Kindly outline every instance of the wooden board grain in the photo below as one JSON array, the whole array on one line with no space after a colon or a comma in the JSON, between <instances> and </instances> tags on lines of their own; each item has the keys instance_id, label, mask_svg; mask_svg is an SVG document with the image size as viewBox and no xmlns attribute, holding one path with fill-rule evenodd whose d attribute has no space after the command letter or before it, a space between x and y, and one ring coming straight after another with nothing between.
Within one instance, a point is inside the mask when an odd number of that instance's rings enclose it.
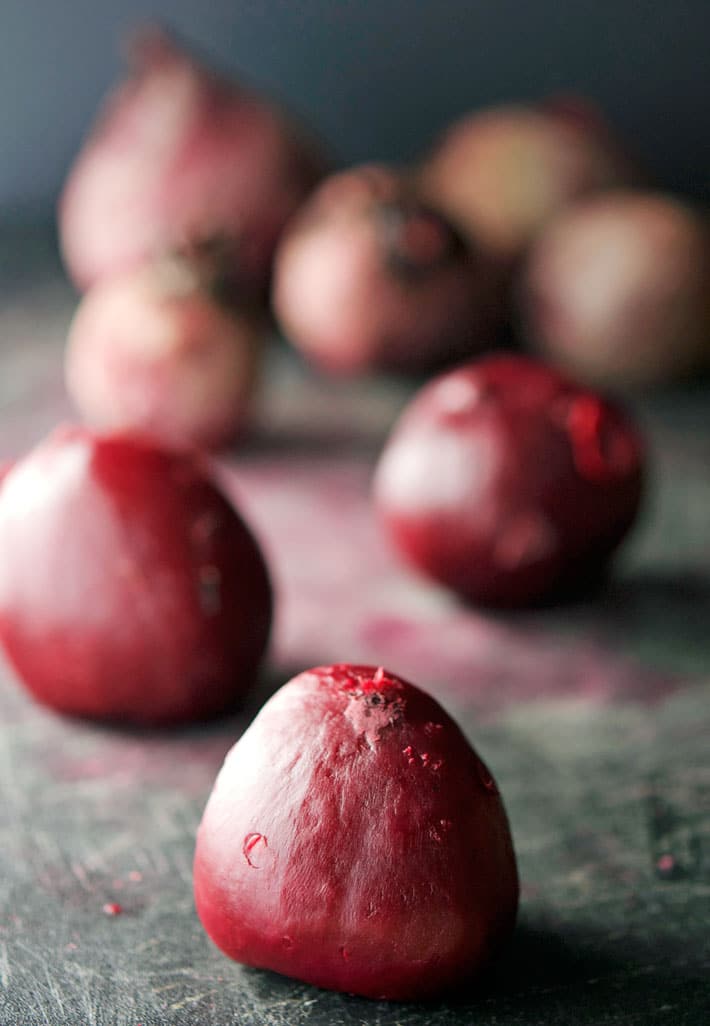
<instances>
[{"instance_id":1,"label":"wooden board grain","mask_svg":"<svg viewBox=\"0 0 710 1026\"><path fill-rule=\"evenodd\" d=\"M165 734L116 731L64 720L32 704L5 667L0 669L0 1026L147 1026L192 1024L446 1026L704 1025L710 1018L710 743L710 412L707 392L665 397L638 409L651 437L655 473L643 522L604 592L571 606L503 617L467 610L399 568L376 529L368 505L368 480L381 440L407 393L392 381L335 387L311 376L283 353L275 350L252 438L220 468L225 488L238 499L266 547L278 585L279 609L272 655L258 689L240 716L205 727ZM508 956L482 987L449 1001L427 1005L393 1005L332 994L227 962L207 941L195 916L191 893L191 863L196 825L222 758L269 692L306 665L344 659L380 662L430 688L459 720L496 773L510 816L524 885L520 925ZM17 236L0 248L0 458L15 456L71 411L61 388L61 347L74 302L46 239Z\"/></svg>"}]
</instances>

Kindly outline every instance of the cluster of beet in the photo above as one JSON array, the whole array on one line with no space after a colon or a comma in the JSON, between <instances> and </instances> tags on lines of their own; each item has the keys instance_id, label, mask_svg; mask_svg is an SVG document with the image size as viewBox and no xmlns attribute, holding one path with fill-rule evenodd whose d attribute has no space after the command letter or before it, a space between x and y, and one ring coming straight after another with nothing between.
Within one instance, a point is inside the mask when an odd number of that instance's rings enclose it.
<instances>
[{"instance_id":1,"label":"cluster of beet","mask_svg":"<svg viewBox=\"0 0 710 1026\"><path fill-rule=\"evenodd\" d=\"M206 451L233 441L246 422L272 315L289 341L323 370L350 374L382 370L426 373L468 360L430 380L409 406L384 449L374 478L374 504L396 547L416 568L470 600L506 607L534 602L593 581L632 524L643 492L643 447L637 431L619 408L589 388L598 382L647 385L701 368L710 351L707 230L699 215L677 200L635 189L636 171L595 113L576 101L498 110L469 117L453 128L415 171L371 164L328 177L318 145L276 106L208 71L157 30L134 40L132 74L111 98L69 177L60 205L60 237L66 265L83 295L71 328L66 357L67 388L89 427L62 429L0 477L0 639L18 674L37 699L65 713L114 721L170 725L232 709L254 680L271 631L272 591L264 558L248 529L214 484ZM196 906L209 934L231 957L327 986L372 996L417 998L463 982L486 964L513 927L519 889L509 830L495 782L459 730L433 699L382 669L342 665L302 673L270 700L225 762L200 828L195 865ZM579 373L583 385L529 356L480 354L514 324L548 356Z\"/></svg>"}]
</instances>

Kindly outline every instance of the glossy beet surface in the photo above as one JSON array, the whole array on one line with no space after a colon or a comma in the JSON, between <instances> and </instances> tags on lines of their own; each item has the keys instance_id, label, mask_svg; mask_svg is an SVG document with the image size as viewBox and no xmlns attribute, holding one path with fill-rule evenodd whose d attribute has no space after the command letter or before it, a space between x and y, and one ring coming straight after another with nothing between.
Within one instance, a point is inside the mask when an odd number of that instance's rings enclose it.
<instances>
[{"instance_id":1,"label":"glossy beet surface","mask_svg":"<svg viewBox=\"0 0 710 1026\"><path fill-rule=\"evenodd\" d=\"M289 975L317 985L372 997L407 999L431 995L466 981L482 969L514 926L518 894L516 866L506 815L493 778L456 725L432 697L379 668L341 665L305 671L279 690L228 755L207 806L198 834L194 873L196 905L206 931L223 951L238 961Z\"/></svg>"},{"instance_id":2,"label":"glossy beet surface","mask_svg":"<svg viewBox=\"0 0 710 1026\"><path fill-rule=\"evenodd\" d=\"M415 567L469 599L497 605L520 605L546 599L562 589L577 589L596 576L635 520L642 492L643 458L641 438L620 409L539 362L516 356L498 356L464 365L428 384L405 411L384 450L375 476L374 493L379 514L396 547Z\"/></svg>"},{"instance_id":3,"label":"glossy beet surface","mask_svg":"<svg viewBox=\"0 0 710 1026\"><path fill-rule=\"evenodd\" d=\"M203 718L232 707L253 682L267 640L271 616L271 593L264 562L251 534L191 456L170 453L119 436L98 438L81 429L62 429L9 471L0 494L0 638L18 674L36 698L62 712L100 719L159 724Z\"/></svg>"}]
</instances>

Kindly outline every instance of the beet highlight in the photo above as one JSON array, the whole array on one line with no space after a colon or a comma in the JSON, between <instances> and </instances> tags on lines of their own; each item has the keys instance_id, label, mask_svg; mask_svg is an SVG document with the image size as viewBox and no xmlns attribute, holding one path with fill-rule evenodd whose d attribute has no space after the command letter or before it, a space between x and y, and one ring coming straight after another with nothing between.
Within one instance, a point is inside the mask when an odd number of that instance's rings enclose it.
<instances>
[{"instance_id":1,"label":"beet highlight","mask_svg":"<svg viewBox=\"0 0 710 1026\"><path fill-rule=\"evenodd\" d=\"M520 292L524 334L545 355L590 383L611 387L650 387L685 377L710 365L710 232L707 221L688 205L672 197L650 193L615 192L586 200L557 217L533 247Z\"/></svg>"},{"instance_id":2,"label":"beet highlight","mask_svg":"<svg viewBox=\"0 0 710 1026\"><path fill-rule=\"evenodd\" d=\"M156 26L135 34L129 47L130 75L109 97L68 178L59 205L60 238L65 263L76 285L83 290L97 281L132 268L172 247L215 237L233 239L237 271L244 287L259 293L268 283L273 251L282 228L321 175L323 163L316 149L286 114L262 98L206 69Z\"/></svg>"},{"instance_id":3,"label":"beet highlight","mask_svg":"<svg viewBox=\"0 0 710 1026\"><path fill-rule=\"evenodd\" d=\"M266 968L323 987L376 998L404 1000L430 997L480 976L514 928L518 898L518 879L509 826L494 778L454 722L431 696L381 668L338 665L306 671L279 689L226 757L198 830L194 870L195 899L199 916L211 939L231 958L255 967Z\"/></svg>"},{"instance_id":4,"label":"beet highlight","mask_svg":"<svg viewBox=\"0 0 710 1026\"><path fill-rule=\"evenodd\" d=\"M473 238L506 263L516 261L551 215L584 193L626 184L636 178L636 171L611 134L600 114L584 99L564 96L533 107L495 107L463 117L446 132L421 169L421 182L424 193Z\"/></svg>"},{"instance_id":5,"label":"beet highlight","mask_svg":"<svg viewBox=\"0 0 710 1026\"><path fill-rule=\"evenodd\" d=\"M366 165L334 176L324 182L290 225L277 250L273 291L273 308L283 333L305 356L326 371L354 374L378 369L416 373L451 362L480 349L497 329L501 315L501 286L489 262L470 248L443 215L421 201L402 174L381 165Z\"/></svg>"},{"instance_id":6,"label":"beet highlight","mask_svg":"<svg viewBox=\"0 0 710 1026\"><path fill-rule=\"evenodd\" d=\"M174 447L219 447L235 440L244 425L255 385L266 329L263 315L251 306L238 302L227 279L221 277L220 258L209 253L169 257L95 285L82 299L71 326L65 360L66 389L86 422L97 429L139 432Z\"/></svg>"},{"instance_id":7,"label":"beet highlight","mask_svg":"<svg viewBox=\"0 0 710 1026\"><path fill-rule=\"evenodd\" d=\"M642 492L644 457L640 435L618 407L537 361L518 356L495 356L459 367L427 384L405 410L383 450L374 478L374 500L378 515L395 548L416 569L472 601L497 606L527 605L583 588L597 578L635 520Z\"/></svg>"},{"instance_id":8,"label":"beet highlight","mask_svg":"<svg viewBox=\"0 0 710 1026\"><path fill-rule=\"evenodd\" d=\"M137 439L118 436L97 437L82 428L59 429L8 473L0 493L0 640L20 679L37 700L63 713L103 720L160 725L201 719L233 708L252 685L267 642L271 619L271 592L267 572L257 544L238 515L207 478L197 457L164 451Z\"/></svg>"}]
</instances>

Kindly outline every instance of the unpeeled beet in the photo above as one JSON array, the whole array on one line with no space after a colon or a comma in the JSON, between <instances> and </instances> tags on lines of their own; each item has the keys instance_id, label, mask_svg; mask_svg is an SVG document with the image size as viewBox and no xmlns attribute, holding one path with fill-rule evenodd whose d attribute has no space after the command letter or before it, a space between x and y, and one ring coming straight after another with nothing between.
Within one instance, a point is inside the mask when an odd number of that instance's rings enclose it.
<instances>
[{"instance_id":1,"label":"unpeeled beet","mask_svg":"<svg viewBox=\"0 0 710 1026\"><path fill-rule=\"evenodd\" d=\"M324 987L376 998L407 999L426 997L471 980L482 971L513 929L518 899L517 871L507 819L495 781L454 722L431 696L380 668L339 665L305 671L280 689L229 753L208 803L198 834L194 871L196 907L209 937L230 957L254 967L267 968Z\"/></svg>"},{"instance_id":2,"label":"unpeeled beet","mask_svg":"<svg viewBox=\"0 0 710 1026\"><path fill-rule=\"evenodd\" d=\"M210 252L169 256L95 284L84 297L71 324L65 358L66 387L86 422L99 429L140 432L169 447L219 447L234 441L245 423L256 380L265 333L263 318L251 304L238 303L229 290L232 283L221 279L221 260Z\"/></svg>"},{"instance_id":3,"label":"unpeeled beet","mask_svg":"<svg viewBox=\"0 0 710 1026\"><path fill-rule=\"evenodd\" d=\"M466 244L446 218L422 201L407 178L395 169L373 164L350 169L327 179L290 223L276 254L273 293L273 308L283 333L310 361L330 372L353 374L382 370L416 374L453 362L490 344L501 319L501 289L495 270L484 256Z\"/></svg>"},{"instance_id":4,"label":"unpeeled beet","mask_svg":"<svg viewBox=\"0 0 710 1026\"><path fill-rule=\"evenodd\" d=\"M601 115L583 97L556 98L532 107L503 106L467 115L447 131L421 170L424 193L475 239L505 262L516 262L546 222L555 213L582 195L632 181L637 173L617 143Z\"/></svg>"},{"instance_id":5,"label":"unpeeled beet","mask_svg":"<svg viewBox=\"0 0 710 1026\"><path fill-rule=\"evenodd\" d=\"M710 224L700 211L674 197L650 192L615 191L582 202L560 214L540 237L531 251L520 292L525 334L545 355L595 386L645 388L688 377L710 367Z\"/></svg>"},{"instance_id":6,"label":"unpeeled beet","mask_svg":"<svg viewBox=\"0 0 710 1026\"><path fill-rule=\"evenodd\" d=\"M130 74L110 95L71 170L61 196L58 213L62 253L69 273L80 289L136 267L171 247L208 239L226 239L234 243L235 269L245 289L260 293L268 281L274 247L282 229L320 175L321 154L289 116L271 102L207 69L168 34L150 25L130 38L129 53Z\"/></svg>"}]
</instances>

